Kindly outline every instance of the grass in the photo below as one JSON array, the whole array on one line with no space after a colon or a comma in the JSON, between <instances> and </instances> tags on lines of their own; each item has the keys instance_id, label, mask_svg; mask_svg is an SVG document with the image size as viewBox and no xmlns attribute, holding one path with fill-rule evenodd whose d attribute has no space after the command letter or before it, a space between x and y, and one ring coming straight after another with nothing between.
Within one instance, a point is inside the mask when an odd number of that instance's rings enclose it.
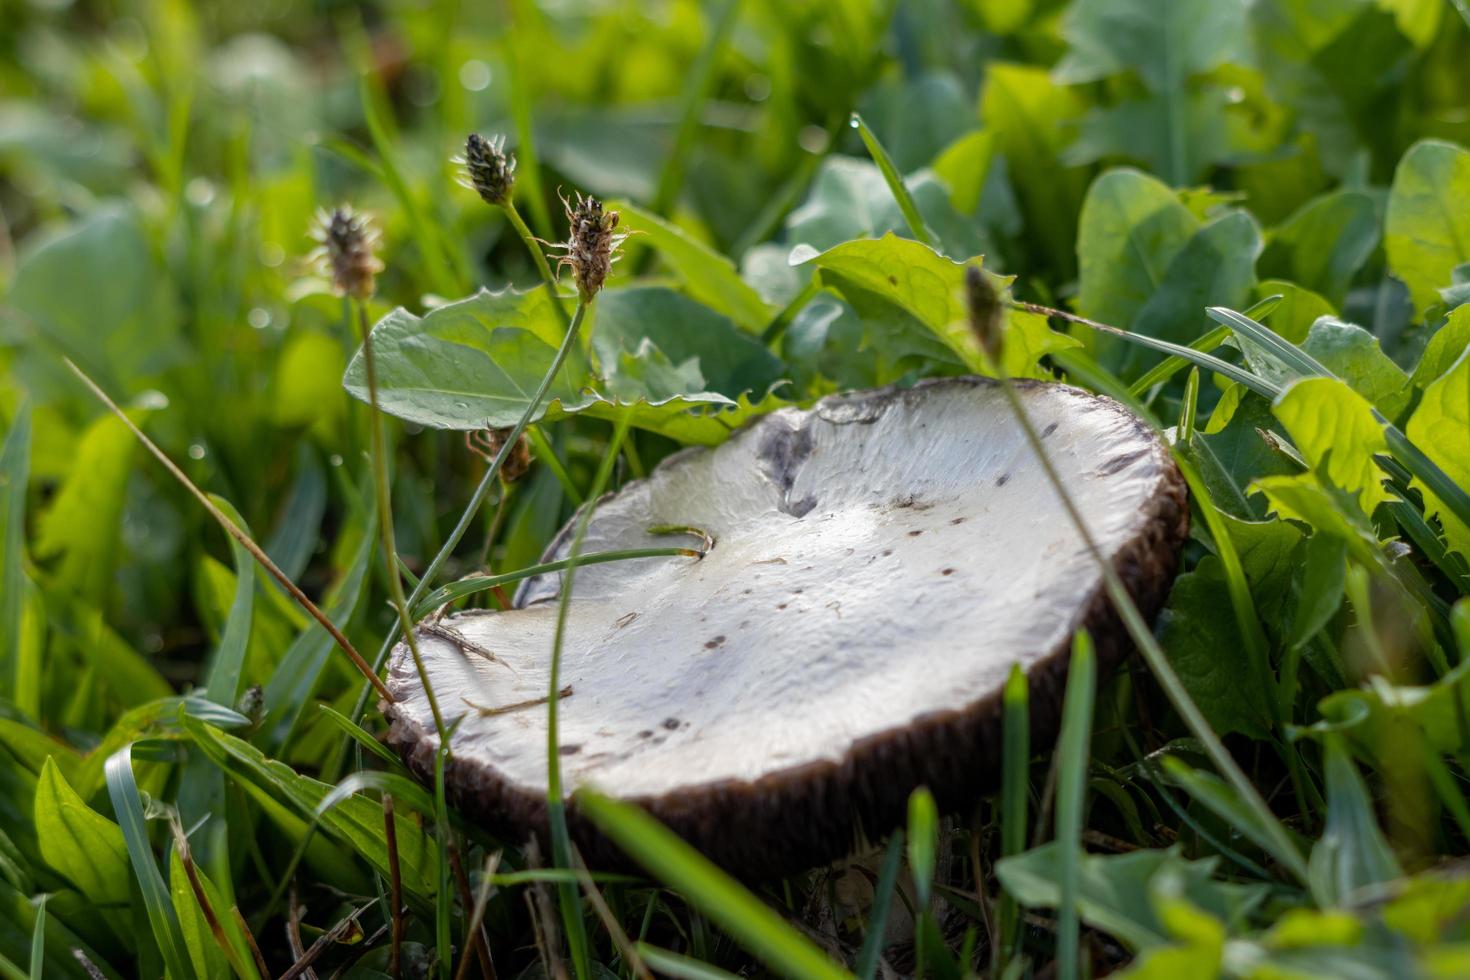
<instances>
[{"instance_id":1,"label":"grass","mask_svg":"<svg viewBox=\"0 0 1470 980\"><path fill-rule=\"evenodd\" d=\"M957 5L676 2L648 9L511 2L505 11L373 4L359 13L80 1L67 9L10 4L0 54L0 957L3 976L430 976L967 976L1432 974L1470 943L1459 867L1470 850L1470 727L1464 661L1470 653L1470 306L1459 202L1470 193L1470 14L1464 4L1345 5L1330 16L1286 0L1201 5L1189 16L1137 16L1132 0ZM592 502L689 445L716 445L749 417L825 394L1002 367L1013 376L1063 381L1118 398L1171 443L1189 491L1192 530L1172 597L1155 623L1133 605L1004 378L1010 404L1139 656L1104 672L1079 634L1058 731L1045 728L1019 669L1005 683L997 772L914 790L905 827L872 827L849 861L771 882L732 878L628 801L562 774L559 709L575 581L584 567L697 559L719 543L699 528L648 529L701 538L668 546L584 551ZM547 856L465 818L445 783L454 755L436 752L425 787L383 742L388 654L427 615L502 605L512 584L561 577L545 704L550 838ZM570 238L557 199L580 192L621 202L637 253L571 308L547 249ZM372 294L345 301L305 258L311 214L343 204L363 207L382 232L384 269ZM496 208L452 192L449 159L470 131L508 137L517 186ZM974 344L960 278L979 256L1007 292ZM872 248L869 279L800 264L803 256L891 233L913 241ZM586 866L572 843L566 806L614 841L638 871ZM469 451L459 430L504 429L493 459ZM504 468L524 435L535 462L516 483ZM997 788L969 813L939 807L981 785ZM1301 77L1332 90L1373 96L1310 99ZM458 710L435 702L435 725L448 736ZM541 560L565 526L567 557ZM1139 52L1179 52L1166 68Z\"/></svg>"}]
</instances>

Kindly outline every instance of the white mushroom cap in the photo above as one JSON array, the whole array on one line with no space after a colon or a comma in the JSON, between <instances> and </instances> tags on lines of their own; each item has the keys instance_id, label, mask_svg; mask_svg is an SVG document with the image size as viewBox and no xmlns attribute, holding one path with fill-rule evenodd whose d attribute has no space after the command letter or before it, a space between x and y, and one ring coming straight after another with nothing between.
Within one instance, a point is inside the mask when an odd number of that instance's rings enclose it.
<instances>
[{"instance_id":1,"label":"white mushroom cap","mask_svg":"<svg viewBox=\"0 0 1470 980\"><path fill-rule=\"evenodd\" d=\"M566 791L586 785L645 806L731 869L750 875L787 870L840 855L862 830L879 832L899 821L908 792L925 782L951 807L998 783L1000 693L1013 662L1031 676L1036 738L1053 738L1070 637L1082 625L1092 628L1105 659L1122 655L1122 632L1100 592L1100 576L993 381L964 377L822 399L810 410L785 409L764 417L717 448L684 451L597 505L582 552L669 545L648 532L653 525L693 525L716 542L704 559L655 557L579 568L562 655L561 761ZM445 621L468 645L425 631L419 639L440 705L448 718L466 715L455 734L448 783L461 805L499 829L526 832L544 823L548 672L561 575L527 580L508 612L460 614ZM1149 615L1162 605L1188 528L1183 482L1156 434L1115 402L1062 385L1022 382L1021 399L1098 542ZM437 738L413 662L401 644L391 663L391 739L421 774L429 773ZM573 815L574 829L595 852L599 841ZM565 530L546 557L564 557L570 534Z\"/></svg>"}]
</instances>

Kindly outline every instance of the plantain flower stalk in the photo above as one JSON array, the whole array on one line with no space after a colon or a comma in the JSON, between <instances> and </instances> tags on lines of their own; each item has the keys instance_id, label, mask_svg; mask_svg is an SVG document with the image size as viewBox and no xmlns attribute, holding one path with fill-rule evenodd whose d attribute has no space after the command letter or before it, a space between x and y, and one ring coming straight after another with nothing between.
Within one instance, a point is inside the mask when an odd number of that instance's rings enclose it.
<instances>
[{"instance_id":1,"label":"plantain flower stalk","mask_svg":"<svg viewBox=\"0 0 1470 980\"><path fill-rule=\"evenodd\" d=\"M366 216L347 206L339 206L331 211L319 210L311 234L318 247L309 256L331 280L338 293L358 301L370 299L376 291L376 276L385 268L374 252L379 240L377 231Z\"/></svg>"},{"instance_id":2,"label":"plantain flower stalk","mask_svg":"<svg viewBox=\"0 0 1470 980\"><path fill-rule=\"evenodd\" d=\"M605 211L602 202L591 196L583 196L579 191L575 196L575 203L562 199L570 227L568 240L555 247L562 249L557 268L571 267L582 300L588 301L598 293L604 284L612 263L618 258L618 249L629 235L616 232L620 214L615 211Z\"/></svg>"}]
</instances>

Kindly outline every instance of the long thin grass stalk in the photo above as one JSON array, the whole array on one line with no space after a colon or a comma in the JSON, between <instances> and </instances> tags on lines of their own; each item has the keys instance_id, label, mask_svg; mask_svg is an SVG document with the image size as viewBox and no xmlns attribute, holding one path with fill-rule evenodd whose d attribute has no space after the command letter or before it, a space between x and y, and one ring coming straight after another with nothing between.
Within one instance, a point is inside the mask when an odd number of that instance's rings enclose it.
<instances>
[{"instance_id":1,"label":"long thin grass stalk","mask_svg":"<svg viewBox=\"0 0 1470 980\"><path fill-rule=\"evenodd\" d=\"M698 132L701 111L710 94L720 55L728 41L736 21L740 0L725 0L715 19L711 32L690 70L680 117L673 144L659 176L651 209L659 215L668 217L682 187L686 164Z\"/></svg>"},{"instance_id":2,"label":"long thin grass stalk","mask_svg":"<svg viewBox=\"0 0 1470 980\"><path fill-rule=\"evenodd\" d=\"M1056 973L1063 980L1079 978L1079 908L1081 845L1080 837L1083 820L1094 701L1096 668L1093 644L1090 636L1084 629L1074 637L1063 710L1063 717L1058 749L1058 781L1055 835L1060 867Z\"/></svg>"},{"instance_id":3,"label":"long thin grass stalk","mask_svg":"<svg viewBox=\"0 0 1470 980\"><path fill-rule=\"evenodd\" d=\"M287 592L304 610L324 628L380 697L389 702L395 700L375 671L325 614L274 562L257 543L232 520L154 443L141 430L106 393L103 389L69 358L62 358L65 364L114 415L120 419L144 446L197 500L229 536L243 547ZM368 695L365 688L363 698L364 704Z\"/></svg>"},{"instance_id":4,"label":"long thin grass stalk","mask_svg":"<svg viewBox=\"0 0 1470 980\"><path fill-rule=\"evenodd\" d=\"M572 869L572 856L565 816L565 807L560 765L559 722L561 655L565 638L566 624L580 552L598 499L609 481L623 441L630 427L631 416L623 415L616 424L611 441L594 480L588 503L582 508L568 552L568 564L563 574L550 663L547 722L548 814L551 832L553 866ZM575 883L560 883L558 888L563 920L567 933L575 970L579 978L590 977L590 965L587 961L587 943Z\"/></svg>"},{"instance_id":5,"label":"long thin grass stalk","mask_svg":"<svg viewBox=\"0 0 1470 980\"><path fill-rule=\"evenodd\" d=\"M472 910L467 925L467 931L483 935L481 925L487 910L496 872L503 852L497 850L488 855L484 866L480 885L476 892ZM465 980L471 958L463 954L453 980ZM492 959L484 980L496 980L496 974Z\"/></svg>"},{"instance_id":6,"label":"long thin grass stalk","mask_svg":"<svg viewBox=\"0 0 1470 980\"><path fill-rule=\"evenodd\" d=\"M358 323L361 330L363 355L370 410L371 463L374 475L381 540L390 599L398 618L400 629L406 641L434 720L436 731L443 745L447 745L447 734L442 714L418 645L398 566L391 498L391 482L389 477L378 397L375 358L365 303L355 302Z\"/></svg>"},{"instance_id":7,"label":"long thin grass stalk","mask_svg":"<svg viewBox=\"0 0 1470 980\"><path fill-rule=\"evenodd\" d=\"M1001 849L1003 858L1022 853L1026 845L1027 798L1030 755L1029 690L1026 674L1017 663L1012 669L1003 692L1003 759L1001 805ZM1019 908L1014 897L1002 890L999 903L997 935L992 946L992 976L1002 976L1014 950L1019 933Z\"/></svg>"},{"instance_id":8,"label":"long thin grass stalk","mask_svg":"<svg viewBox=\"0 0 1470 980\"><path fill-rule=\"evenodd\" d=\"M402 890L401 871L398 853L394 801L392 795L384 794L382 801L386 846L390 871L390 888L389 892L391 931L388 971L389 975L396 978L399 974L402 945L405 933L406 921L402 913Z\"/></svg>"},{"instance_id":9,"label":"long thin grass stalk","mask_svg":"<svg viewBox=\"0 0 1470 980\"><path fill-rule=\"evenodd\" d=\"M519 438L540 409L553 382L575 343L585 316L587 303L580 301L563 341L551 365L531 399L521 418L510 432L480 481L456 524L408 597L408 604L413 607L432 587L432 582L473 523L475 517ZM386 696L386 688L377 675L397 639L397 630L390 630L378 652L369 674L376 687ZM359 696L351 716L354 723L360 720L367 706L368 690L364 689ZM340 765L340 756L326 771L332 782Z\"/></svg>"}]
</instances>

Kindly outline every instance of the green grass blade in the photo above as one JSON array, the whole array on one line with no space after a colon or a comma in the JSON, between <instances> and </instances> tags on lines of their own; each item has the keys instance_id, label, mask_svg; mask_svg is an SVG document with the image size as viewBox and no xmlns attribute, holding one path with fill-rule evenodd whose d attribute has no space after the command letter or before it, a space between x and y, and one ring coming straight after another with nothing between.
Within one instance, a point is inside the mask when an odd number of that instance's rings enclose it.
<instances>
[{"instance_id":1,"label":"green grass blade","mask_svg":"<svg viewBox=\"0 0 1470 980\"><path fill-rule=\"evenodd\" d=\"M580 551L595 509L594 505L582 507L568 554L568 563L562 578L552 650L549 682L547 724L548 810L554 866L569 869L573 867L570 839L566 823L560 764L559 719L560 697L560 664L576 570L580 563ZM558 884L559 901L575 968L580 980L591 977L591 967L578 887L569 882ZM589 499L596 502L600 499L609 481L623 441L630 429L630 419L625 414L617 423L590 490Z\"/></svg>"},{"instance_id":2,"label":"green grass blade","mask_svg":"<svg viewBox=\"0 0 1470 980\"><path fill-rule=\"evenodd\" d=\"M391 766L402 768L402 762L393 752L356 723L327 704L319 704L319 709L332 723L365 749Z\"/></svg>"},{"instance_id":3,"label":"green grass blade","mask_svg":"<svg viewBox=\"0 0 1470 980\"><path fill-rule=\"evenodd\" d=\"M380 162L384 180L402 209L419 252L432 288L444 297L454 297L463 292L460 282L453 271L441 238L431 230L430 225L408 185L398 164L394 145L379 114L366 74L359 81L360 104L364 120Z\"/></svg>"},{"instance_id":4,"label":"green grass blade","mask_svg":"<svg viewBox=\"0 0 1470 980\"><path fill-rule=\"evenodd\" d=\"M1426 455L1408 439L1404 433L1381 416L1375 411L1375 415L1385 426L1385 435L1389 448L1403 465L1438 497L1460 521L1470 527L1470 491L1460 486Z\"/></svg>"},{"instance_id":5,"label":"green grass blade","mask_svg":"<svg viewBox=\"0 0 1470 980\"><path fill-rule=\"evenodd\" d=\"M1057 932L1057 976L1065 980L1079 977L1080 914L1079 910L1081 845L1080 841L1086 792L1096 675L1095 655L1091 636L1085 631L1079 631L1074 638L1065 696L1057 759L1058 768L1055 835L1060 855L1060 897Z\"/></svg>"},{"instance_id":6,"label":"green grass blade","mask_svg":"<svg viewBox=\"0 0 1470 980\"><path fill-rule=\"evenodd\" d=\"M709 98L720 56L728 42L736 21L741 0L725 0L714 19L713 26L705 44L687 73L684 85L684 100L673 144L660 172L651 209L657 214L668 217L682 187L688 157L694 146L704 105Z\"/></svg>"},{"instance_id":7,"label":"green grass blade","mask_svg":"<svg viewBox=\"0 0 1470 980\"><path fill-rule=\"evenodd\" d=\"M1181 413L1177 428L1179 441L1187 443L1191 440L1195 430L1199 381L1199 371L1198 367L1192 367L1188 376L1185 389L1181 403Z\"/></svg>"},{"instance_id":8,"label":"green grass blade","mask_svg":"<svg viewBox=\"0 0 1470 980\"><path fill-rule=\"evenodd\" d=\"M1322 376L1333 377L1332 373L1312 356L1255 320L1239 312L1224 307L1211 307L1206 310L1208 316L1263 350L1289 371L1300 377Z\"/></svg>"},{"instance_id":9,"label":"green grass blade","mask_svg":"<svg viewBox=\"0 0 1470 980\"><path fill-rule=\"evenodd\" d=\"M230 542L236 575L236 588L204 693L210 699L226 707L234 707L240 695L240 685L248 649L254 606L256 562L243 546L231 537ZM249 527L233 506L222 497L211 494L211 499L236 525L249 534Z\"/></svg>"},{"instance_id":10,"label":"green grass blade","mask_svg":"<svg viewBox=\"0 0 1470 980\"><path fill-rule=\"evenodd\" d=\"M921 906L927 906L932 888L938 849L938 815L935 800L927 788L921 786L910 795L908 807L909 863L918 901Z\"/></svg>"},{"instance_id":11,"label":"green grass blade","mask_svg":"<svg viewBox=\"0 0 1470 980\"><path fill-rule=\"evenodd\" d=\"M681 980L737 980L736 975L703 962L699 960L641 942L636 944L637 951L647 965L661 974Z\"/></svg>"},{"instance_id":12,"label":"green grass blade","mask_svg":"<svg viewBox=\"0 0 1470 980\"><path fill-rule=\"evenodd\" d=\"M692 905L727 932L741 946L779 974L799 980L835 980L849 975L784 919L671 831L637 808L583 788L573 797L580 811L624 851L659 880L678 891Z\"/></svg>"},{"instance_id":13,"label":"green grass blade","mask_svg":"<svg viewBox=\"0 0 1470 980\"><path fill-rule=\"evenodd\" d=\"M1177 372L1190 364L1182 357L1170 356L1149 370L1129 387L1134 396L1141 396L1156 385L1167 381ZM1189 344L1189 349L1203 353L1209 353L1232 335L1229 327L1219 326ZM1284 299L1283 294L1273 294L1252 305L1243 313L1247 317L1264 317L1274 310Z\"/></svg>"},{"instance_id":14,"label":"green grass blade","mask_svg":"<svg viewBox=\"0 0 1470 980\"><path fill-rule=\"evenodd\" d=\"M46 924L47 916L46 908L47 896L42 894L37 903L30 953L30 969L29 974L30 980L43 980Z\"/></svg>"},{"instance_id":15,"label":"green grass blade","mask_svg":"<svg viewBox=\"0 0 1470 980\"><path fill-rule=\"evenodd\" d=\"M904 834L900 828L891 835L877 882L863 942L856 963L855 973L859 980L872 980L877 971L878 961L884 942L887 919L901 866L904 848Z\"/></svg>"},{"instance_id":16,"label":"green grass blade","mask_svg":"<svg viewBox=\"0 0 1470 980\"><path fill-rule=\"evenodd\" d=\"M0 675L0 693L12 698L20 709L33 719L39 716L39 690L23 690L22 678L28 675L39 678L40 674L21 662L22 601L25 591L22 584L24 573L22 564L26 501L31 439L31 415L28 403L23 403L18 410L0 454L0 664L13 657L8 675Z\"/></svg>"},{"instance_id":17,"label":"green grass blade","mask_svg":"<svg viewBox=\"0 0 1470 980\"><path fill-rule=\"evenodd\" d=\"M856 129L899 206L912 234L916 240L939 251L935 237L929 228L886 150L859 114L853 113L850 120L851 126Z\"/></svg>"},{"instance_id":18,"label":"green grass blade","mask_svg":"<svg viewBox=\"0 0 1470 980\"><path fill-rule=\"evenodd\" d=\"M168 889L160 873L151 850L142 800L132 770L132 744L127 744L112 755L105 765L106 784L140 890L151 928L165 965L173 978L194 978L192 963L185 951L185 946Z\"/></svg>"},{"instance_id":19,"label":"green grass blade","mask_svg":"<svg viewBox=\"0 0 1470 980\"><path fill-rule=\"evenodd\" d=\"M1001 805L1001 848L1003 858L1020 854L1026 848L1030 749L1029 688L1026 674L1019 664L1013 664L1003 694L1003 759ZM993 945L992 976L1001 976L1016 947L1020 924L1018 903L1010 893L1002 890L999 904L998 941Z\"/></svg>"}]
</instances>

